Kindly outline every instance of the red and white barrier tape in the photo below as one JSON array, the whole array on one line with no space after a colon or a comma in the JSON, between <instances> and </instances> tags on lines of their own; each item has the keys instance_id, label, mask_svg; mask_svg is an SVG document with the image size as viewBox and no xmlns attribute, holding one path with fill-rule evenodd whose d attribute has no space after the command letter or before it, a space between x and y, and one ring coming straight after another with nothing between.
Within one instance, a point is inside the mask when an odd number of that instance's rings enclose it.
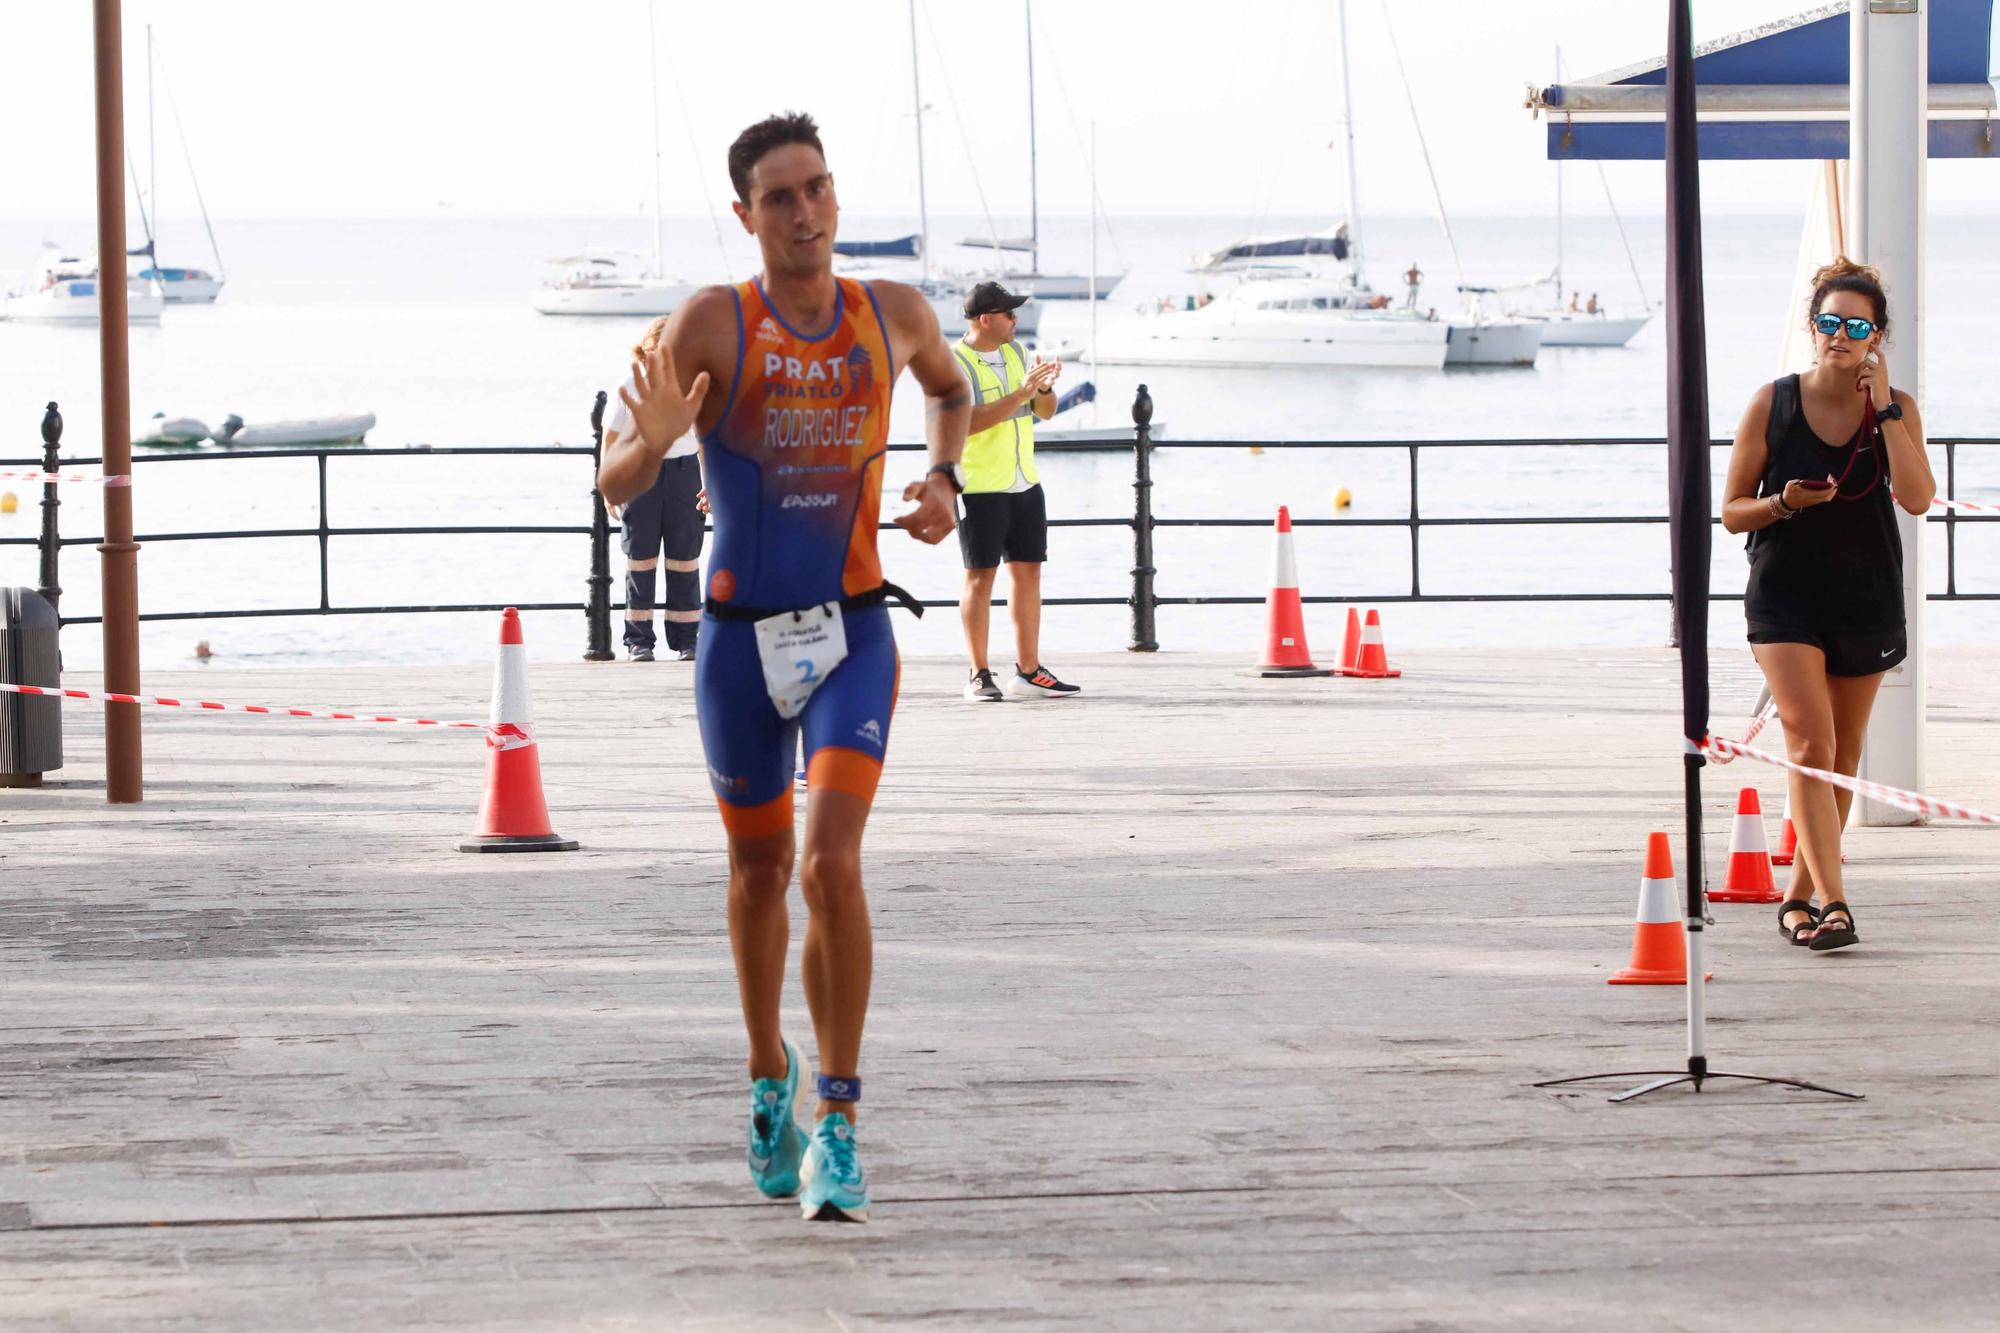
<instances>
[{"instance_id":1,"label":"red and white barrier tape","mask_svg":"<svg viewBox=\"0 0 2000 1333\"><path fill-rule=\"evenodd\" d=\"M48 688L0 682L0 692L26 695L133 704L165 708L181 708L205 711L228 711L254 714L412 726L439 729L471 729L486 731L488 723L468 721L442 721L426 718L406 718L322 709L219 703L212 701L140 696L64 688Z\"/></svg>"},{"instance_id":2,"label":"red and white barrier tape","mask_svg":"<svg viewBox=\"0 0 2000 1333\"><path fill-rule=\"evenodd\" d=\"M2000 504L1985 504L1959 500L1950 500L1942 498L1934 498L1932 506L1950 509L1960 509L1979 513L2000 514Z\"/></svg>"},{"instance_id":3,"label":"red and white barrier tape","mask_svg":"<svg viewBox=\"0 0 2000 1333\"><path fill-rule=\"evenodd\" d=\"M1757 737L1769 722L1775 718L1777 710L1774 699L1759 713L1747 731L1740 744L1747 745ZM1714 753L1710 755L1711 760L1718 764L1726 764L1732 761L1735 756L1731 754Z\"/></svg>"},{"instance_id":4,"label":"red and white barrier tape","mask_svg":"<svg viewBox=\"0 0 2000 1333\"><path fill-rule=\"evenodd\" d=\"M36 471L0 471L0 479L27 481L34 484L78 483L94 483L115 488L132 486L132 477L128 474L107 475L91 473L52 473Z\"/></svg>"},{"instance_id":5,"label":"red and white barrier tape","mask_svg":"<svg viewBox=\"0 0 2000 1333\"><path fill-rule=\"evenodd\" d=\"M1734 757L1748 758L1807 776L1913 813L2000 826L2000 817L1967 806L1797 763L1734 741L1710 736L1701 748L1710 758L1726 753Z\"/></svg>"}]
</instances>

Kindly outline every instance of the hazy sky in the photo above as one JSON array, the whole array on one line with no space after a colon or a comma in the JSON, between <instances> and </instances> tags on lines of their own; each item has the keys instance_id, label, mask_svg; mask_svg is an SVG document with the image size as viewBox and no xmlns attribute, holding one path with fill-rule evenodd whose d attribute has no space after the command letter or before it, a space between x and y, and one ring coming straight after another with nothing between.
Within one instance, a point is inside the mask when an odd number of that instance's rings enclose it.
<instances>
[{"instance_id":1,"label":"hazy sky","mask_svg":"<svg viewBox=\"0 0 2000 1333\"><path fill-rule=\"evenodd\" d=\"M535 4L350 0L328 5L249 0L126 0L128 115L141 174L145 175L145 24L154 23L211 213L222 217L632 215L645 207L653 182L646 0L581 0ZM1337 213L1340 116L1337 31L1332 0L1039 0L1034 6L1043 212L1078 216L1089 209L1085 143L1095 122L1100 195L1113 215L1194 213L1241 219ZM723 150L738 128L777 108L808 109L819 118L847 212L915 214L916 190L907 0L759 0L758 4L656 0L666 212L690 216L727 205ZM1541 126L1520 109L1526 83L1549 81L1558 42L1573 73L1590 74L1659 54L1665 45L1663 0L1391 0L1397 35L1448 206L1467 211L1541 209L1551 197ZM977 216L984 200L1004 230L1027 215L1026 49L1020 0L918 1L931 210ZM84 0L0 3L0 219L80 219L93 210L90 5ZM1411 213L1431 203L1379 0L1349 0L1363 209ZM1805 167L1718 164L1707 171L1707 201L1718 208L1799 208ZM1812 7L1814 0L1694 0L1698 40ZM1932 202L1956 208L2000 198L2000 164L1934 163ZM169 217L191 217L194 203L162 97L160 192ZM1660 198L1658 166L1609 164L1621 204L1644 208ZM1595 172L1571 172L1578 206L1595 206Z\"/></svg>"}]
</instances>

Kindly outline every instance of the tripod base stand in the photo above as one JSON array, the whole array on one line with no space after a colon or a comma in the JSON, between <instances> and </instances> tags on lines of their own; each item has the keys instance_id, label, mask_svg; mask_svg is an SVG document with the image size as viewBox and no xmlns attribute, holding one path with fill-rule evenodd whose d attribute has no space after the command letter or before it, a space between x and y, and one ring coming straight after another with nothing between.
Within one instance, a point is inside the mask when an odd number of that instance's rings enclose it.
<instances>
[{"instance_id":1,"label":"tripod base stand","mask_svg":"<svg viewBox=\"0 0 2000 1333\"><path fill-rule=\"evenodd\" d=\"M1682 1084L1690 1084L1696 1093L1701 1092L1703 1083L1710 1079L1732 1079L1764 1084L1789 1087L1855 1100L1864 1099L1864 1094L1849 1092L1795 1079L1707 1070L1705 1058L1692 1056L1685 1071L1629 1071L1579 1076L1535 1083L1535 1087L1555 1087L1604 1079L1654 1077L1653 1081L1608 1098L1613 1103L1628 1101L1662 1089Z\"/></svg>"}]
</instances>

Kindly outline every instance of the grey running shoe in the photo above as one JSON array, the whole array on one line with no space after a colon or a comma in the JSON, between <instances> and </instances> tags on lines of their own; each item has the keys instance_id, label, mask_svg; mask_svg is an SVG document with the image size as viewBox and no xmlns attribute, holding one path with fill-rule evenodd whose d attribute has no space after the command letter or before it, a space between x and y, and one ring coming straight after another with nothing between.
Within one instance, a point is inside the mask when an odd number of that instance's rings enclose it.
<instances>
[{"instance_id":1,"label":"grey running shoe","mask_svg":"<svg viewBox=\"0 0 2000 1333\"><path fill-rule=\"evenodd\" d=\"M965 698L970 701L991 702L1002 701L1005 697L995 679L993 672L989 669L973 671L963 691Z\"/></svg>"},{"instance_id":2,"label":"grey running shoe","mask_svg":"<svg viewBox=\"0 0 2000 1333\"><path fill-rule=\"evenodd\" d=\"M697 657L697 649L691 646L676 650L676 660L683 662L694 662Z\"/></svg>"},{"instance_id":3,"label":"grey running shoe","mask_svg":"<svg viewBox=\"0 0 2000 1333\"><path fill-rule=\"evenodd\" d=\"M1072 696L1080 692L1080 687L1062 682L1043 666L1038 666L1031 671L1020 670L1017 663L1017 672L1007 683L1006 692L1008 696L1016 698L1059 698Z\"/></svg>"},{"instance_id":4,"label":"grey running shoe","mask_svg":"<svg viewBox=\"0 0 2000 1333\"><path fill-rule=\"evenodd\" d=\"M651 648L627 647L628 660L635 662L654 662L654 652Z\"/></svg>"}]
</instances>

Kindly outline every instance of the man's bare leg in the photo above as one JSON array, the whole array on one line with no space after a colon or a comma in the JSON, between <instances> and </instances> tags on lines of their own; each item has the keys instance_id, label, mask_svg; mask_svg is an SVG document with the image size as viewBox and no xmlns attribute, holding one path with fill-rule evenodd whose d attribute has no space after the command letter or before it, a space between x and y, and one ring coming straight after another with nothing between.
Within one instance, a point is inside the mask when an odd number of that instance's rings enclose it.
<instances>
[{"instance_id":1,"label":"man's bare leg","mask_svg":"<svg viewBox=\"0 0 2000 1333\"><path fill-rule=\"evenodd\" d=\"M860 1049L872 982L872 934L861 874L860 851L870 803L853 793L818 787L810 789L800 887L810 916L803 953L803 979L817 1041L820 1072L830 1077L859 1078ZM815 1120L839 1111L856 1124L856 1103L819 1100Z\"/></svg>"},{"instance_id":2,"label":"man's bare leg","mask_svg":"<svg viewBox=\"0 0 2000 1333\"><path fill-rule=\"evenodd\" d=\"M1039 632L1041 620L1041 563L1015 561L1008 564L1010 583L1009 607L1015 632L1017 669L1030 673L1041 665L1039 651Z\"/></svg>"},{"instance_id":3,"label":"man's bare leg","mask_svg":"<svg viewBox=\"0 0 2000 1333\"><path fill-rule=\"evenodd\" d=\"M974 672L989 670L988 653L991 600L997 570L993 568L967 570L960 610L972 668Z\"/></svg>"}]
</instances>

